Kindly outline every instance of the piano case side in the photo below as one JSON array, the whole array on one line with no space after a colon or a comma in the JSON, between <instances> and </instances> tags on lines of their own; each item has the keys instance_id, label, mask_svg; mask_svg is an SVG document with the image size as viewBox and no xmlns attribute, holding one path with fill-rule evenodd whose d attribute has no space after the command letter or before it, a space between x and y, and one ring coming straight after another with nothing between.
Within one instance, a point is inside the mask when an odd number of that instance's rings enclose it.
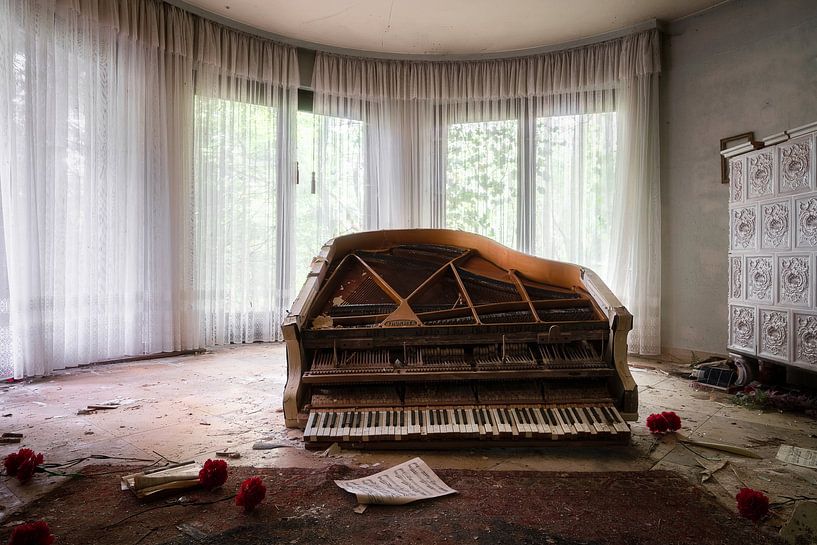
<instances>
[{"instance_id":1,"label":"piano case side","mask_svg":"<svg viewBox=\"0 0 817 545\"><path fill-rule=\"evenodd\" d=\"M312 261L310 271L305 282L291 307L289 314L282 324L282 331L287 351L287 380L283 395L283 407L286 427L293 428L303 428L305 424L303 418L299 418L300 410L304 405L306 397L306 389L302 383L302 376L305 370L305 355L301 340L301 333L308 317L308 313L328 270L328 263L331 258L333 240L329 240L322 248L319 254Z\"/></svg>"},{"instance_id":2,"label":"piano case side","mask_svg":"<svg viewBox=\"0 0 817 545\"><path fill-rule=\"evenodd\" d=\"M601 279L590 269L582 268L582 278L588 292L607 316L611 327L611 341L608 345L608 361L612 360L617 373L611 381L614 393L618 396L619 406L621 415L628 421L634 421L638 419L638 390L637 385L630 372L627 358L628 352L627 337L633 326L633 317Z\"/></svg>"}]
</instances>

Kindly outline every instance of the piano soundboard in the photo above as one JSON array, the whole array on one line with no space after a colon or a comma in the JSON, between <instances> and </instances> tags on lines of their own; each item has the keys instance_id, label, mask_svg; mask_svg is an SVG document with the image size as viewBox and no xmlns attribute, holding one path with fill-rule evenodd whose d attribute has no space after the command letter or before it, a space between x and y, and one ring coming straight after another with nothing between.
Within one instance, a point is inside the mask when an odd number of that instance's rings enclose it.
<instances>
[{"instance_id":1,"label":"piano soundboard","mask_svg":"<svg viewBox=\"0 0 817 545\"><path fill-rule=\"evenodd\" d=\"M507 446L627 442L631 433L626 422L637 418L637 389L626 364L626 337L633 319L593 272L575 265L545 260L516 252L478 235L446 230L405 230L362 233L333 239L321 250L283 328L287 344L288 378L283 401L286 425L303 428L307 448L324 448L333 443L356 448L452 448L462 446Z\"/></svg>"}]
</instances>

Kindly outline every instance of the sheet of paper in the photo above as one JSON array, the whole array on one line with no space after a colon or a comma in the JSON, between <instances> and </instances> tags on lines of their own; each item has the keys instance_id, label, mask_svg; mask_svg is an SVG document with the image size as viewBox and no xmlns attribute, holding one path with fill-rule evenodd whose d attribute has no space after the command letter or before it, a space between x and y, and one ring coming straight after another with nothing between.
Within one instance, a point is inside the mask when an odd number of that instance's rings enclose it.
<instances>
[{"instance_id":1,"label":"sheet of paper","mask_svg":"<svg viewBox=\"0 0 817 545\"><path fill-rule=\"evenodd\" d=\"M777 453L776 458L784 462L804 467L817 469L817 450L806 449L790 445L781 445Z\"/></svg>"},{"instance_id":2,"label":"sheet of paper","mask_svg":"<svg viewBox=\"0 0 817 545\"><path fill-rule=\"evenodd\" d=\"M336 480L335 483L344 490L356 495L359 504L376 504L401 505L420 500L434 498L457 493L457 491L447 486L427 465L421 458L415 458L406 462L370 476L352 480Z\"/></svg>"}]
</instances>

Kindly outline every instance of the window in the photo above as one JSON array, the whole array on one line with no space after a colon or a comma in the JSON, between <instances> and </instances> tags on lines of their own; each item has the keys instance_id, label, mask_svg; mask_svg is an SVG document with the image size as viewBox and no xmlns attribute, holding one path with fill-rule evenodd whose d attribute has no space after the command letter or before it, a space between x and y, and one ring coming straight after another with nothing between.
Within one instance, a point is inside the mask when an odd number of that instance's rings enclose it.
<instances>
[{"instance_id":1,"label":"window","mask_svg":"<svg viewBox=\"0 0 817 545\"><path fill-rule=\"evenodd\" d=\"M480 233L511 247L551 259L582 264L606 277L611 235L613 189L615 185L616 131L616 113L608 112L595 114L534 117L515 113L516 119L449 124L445 146L445 227Z\"/></svg>"},{"instance_id":2,"label":"window","mask_svg":"<svg viewBox=\"0 0 817 545\"><path fill-rule=\"evenodd\" d=\"M483 234L511 247L516 247L517 218L518 136L518 122L514 120L477 122L451 124L448 129L446 175L446 227Z\"/></svg>"},{"instance_id":3,"label":"window","mask_svg":"<svg viewBox=\"0 0 817 545\"><path fill-rule=\"evenodd\" d=\"M202 330L206 345L275 339L278 327L276 266L278 262L276 213L278 191L277 164L278 108L248 102L195 95L195 111L194 152L196 264L199 281L199 302L202 312Z\"/></svg>"},{"instance_id":4,"label":"window","mask_svg":"<svg viewBox=\"0 0 817 545\"><path fill-rule=\"evenodd\" d=\"M295 275L295 290L300 289L300 283L307 272L311 261L326 241L337 236L367 229L366 212L367 192L365 170L365 128L362 121L299 111L297 119L298 186L296 192Z\"/></svg>"},{"instance_id":5,"label":"window","mask_svg":"<svg viewBox=\"0 0 817 545\"><path fill-rule=\"evenodd\" d=\"M592 269L603 277L607 277L608 255L611 244L611 230L613 190L615 185L616 125L614 112L568 116L543 117L536 120L535 197L535 220L534 253L549 258L581 264Z\"/></svg>"}]
</instances>

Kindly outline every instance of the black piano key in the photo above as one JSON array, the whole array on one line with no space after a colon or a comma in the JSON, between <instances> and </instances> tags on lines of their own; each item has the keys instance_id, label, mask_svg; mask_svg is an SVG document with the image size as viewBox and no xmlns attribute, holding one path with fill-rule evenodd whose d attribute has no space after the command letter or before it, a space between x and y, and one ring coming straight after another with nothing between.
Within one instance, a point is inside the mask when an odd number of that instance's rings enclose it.
<instances>
[{"instance_id":1,"label":"black piano key","mask_svg":"<svg viewBox=\"0 0 817 545\"><path fill-rule=\"evenodd\" d=\"M400 411L399 413L400 425L401 427L405 427L406 426L405 419L405 413L404 411Z\"/></svg>"},{"instance_id":2,"label":"black piano key","mask_svg":"<svg viewBox=\"0 0 817 545\"><path fill-rule=\"evenodd\" d=\"M420 410L419 412L418 410L419 422L420 426L424 426L424 411Z\"/></svg>"},{"instance_id":3,"label":"black piano key","mask_svg":"<svg viewBox=\"0 0 817 545\"><path fill-rule=\"evenodd\" d=\"M436 414L435 416L436 411L430 409L429 414L429 425L432 426L436 425Z\"/></svg>"},{"instance_id":4,"label":"black piano key","mask_svg":"<svg viewBox=\"0 0 817 545\"><path fill-rule=\"evenodd\" d=\"M441 411L443 419L445 425L449 425L450 424L449 420L448 411L446 410L442 410L444 411Z\"/></svg>"},{"instance_id":5,"label":"black piano key","mask_svg":"<svg viewBox=\"0 0 817 545\"><path fill-rule=\"evenodd\" d=\"M368 427L372 427L374 420L375 416L375 412L373 411L369 411L368 414L367 424L366 426Z\"/></svg>"}]
</instances>

